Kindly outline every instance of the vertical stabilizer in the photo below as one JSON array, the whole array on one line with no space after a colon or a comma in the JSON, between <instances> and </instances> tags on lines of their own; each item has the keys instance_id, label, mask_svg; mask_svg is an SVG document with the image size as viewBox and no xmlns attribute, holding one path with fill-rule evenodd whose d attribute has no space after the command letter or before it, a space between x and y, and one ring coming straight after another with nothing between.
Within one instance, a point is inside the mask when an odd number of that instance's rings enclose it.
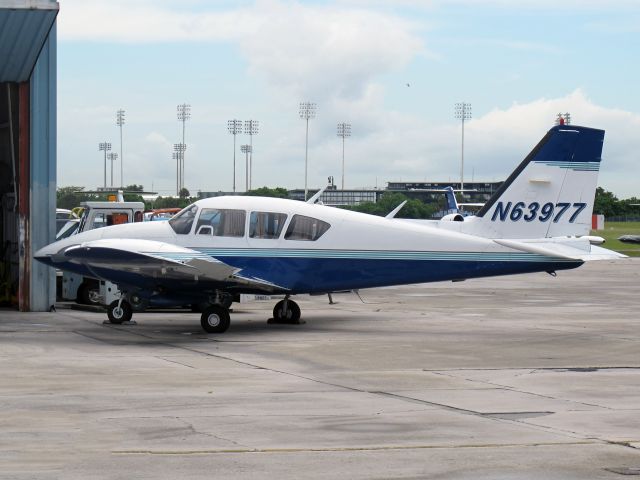
<instances>
[{"instance_id":1,"label":"vertical stabilizer","mask_svg":"<svg viewBox=\"0 0 640 480\"><path fill-rule=\"evenodd\" d=\"M605 131L591 128L569 125L561 125L552 128L509 177L494 195L477 214L474 220L475 233L492 238L535 238L588 235L591 227L591 219Z\"/></svg>"},{"instance_id":2,"label":"vertical stabilizer","mask_svg":"<svg viewBox=\"0 0 640 480\"><path fill-rule=\"evenodd\" d=\"M444 188L445 195L447 204L447 213L458 213L459 209L455 194L453 187L449 186Z\"/></svg>"}]
</instances>

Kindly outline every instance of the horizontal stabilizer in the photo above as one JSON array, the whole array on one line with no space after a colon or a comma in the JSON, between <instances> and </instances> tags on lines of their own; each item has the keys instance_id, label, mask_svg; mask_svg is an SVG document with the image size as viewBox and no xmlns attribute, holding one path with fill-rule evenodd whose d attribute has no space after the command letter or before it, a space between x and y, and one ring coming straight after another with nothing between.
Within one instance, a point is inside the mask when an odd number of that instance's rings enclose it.
<instances>
[{"instance_id":1,"label":"horizontal stabilizer","mask_svg":"<svg viewBox=\"0 0 640 480\"><path fill-rule=\"evenodd\" d=\"M494 239L494 242L502 246L528 253L543 255L553 258L560 258L568 260L587 261L626 258L626 256L617 252L590 244L589 238L579 237L559 237L557 238L533 239L532 240Z\"/></svg>"}]
</instances>

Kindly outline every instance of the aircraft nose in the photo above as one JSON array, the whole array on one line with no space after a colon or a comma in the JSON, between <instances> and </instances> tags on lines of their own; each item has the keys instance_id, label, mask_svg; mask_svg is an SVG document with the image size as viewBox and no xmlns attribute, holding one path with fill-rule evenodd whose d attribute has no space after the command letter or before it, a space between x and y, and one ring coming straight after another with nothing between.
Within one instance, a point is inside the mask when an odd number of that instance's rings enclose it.
<instances>
[{"instance_id":1,"label":"aircraft nose","mask_svg":"<svg viewBox=\"0 0 640 480\"><path fill-rule=\"evenodd\" d=\"M33 257L37 260L48 265L53 265L53 255L56 253L54 247L52 247L53 243L43 247L38 250L34 253Z\"/></svg>"},{"instance_id":2,"label":"aircraft nose","mask_svg":"<svg viewBox=\"0 0 640 480\"><path fill-rule=\"evenodd\" d=\"M41 248L34 253L33 256L35 259L47 264L51 265L61 260L61 254L69 244L62 241L59 242L54 242Z\"/></svg>"},{"instance_id":3,"label":"aircraft nose","mask_svg":"<svg viewBox=\"0 0 640 480\"><path fill-rule=\"evenodd\" d=\"M52 255L53 251L51 244L41 248L34 253L34 258L39 259L49 257Z\"/></svg>"}]
</instances>

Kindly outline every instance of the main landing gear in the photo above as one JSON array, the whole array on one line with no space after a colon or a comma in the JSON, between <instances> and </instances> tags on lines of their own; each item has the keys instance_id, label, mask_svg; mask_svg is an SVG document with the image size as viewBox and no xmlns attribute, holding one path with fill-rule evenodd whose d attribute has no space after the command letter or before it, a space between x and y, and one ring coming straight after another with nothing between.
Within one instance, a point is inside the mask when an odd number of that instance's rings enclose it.
<instances>
[{"instance_id":1,"label":"main landing gear","mask_svg":"<svg viewBox=\"0 0 640 480\"><path fill-rule=\"evenodd\" d=\"M229 328L230 322L230 318L229 309L222 305L210 305L204 309L201 315L201 327L208 333L224 333Z\"/></svg>"},{"instance_id":2,"label":"main landing gear","mask_svg":"<svg viewBox=\"0 0 640 480\"><path fill-rule=\"evenodd\" d=\"M288 294L284 300L279 301L273 309L273 319L270 319L268 323L289 324L300 324L301 311L299 305L294 301L289 299Z\"/></svg>"}]
</instances>

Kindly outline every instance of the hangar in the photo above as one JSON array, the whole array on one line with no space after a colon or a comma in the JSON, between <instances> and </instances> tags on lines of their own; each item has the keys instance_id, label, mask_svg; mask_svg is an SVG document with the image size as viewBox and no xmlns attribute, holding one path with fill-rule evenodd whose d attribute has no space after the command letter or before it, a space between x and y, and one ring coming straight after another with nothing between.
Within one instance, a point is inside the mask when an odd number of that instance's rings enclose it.
<instances>
[{"instance_id":1,"label":"hangar","mask_svg":"<svg viewBox=\"0 0 640 480\"><path fill-rule=\"evenodd\" d=\"M32 260L32 252L53 241L56 203L56 19L59 8L58 2L50 0L0 0L0 249L0 305L16 306L22 311L47 311L55 300L55 279L53 271Z\"/></svg>"}]
</instances>

